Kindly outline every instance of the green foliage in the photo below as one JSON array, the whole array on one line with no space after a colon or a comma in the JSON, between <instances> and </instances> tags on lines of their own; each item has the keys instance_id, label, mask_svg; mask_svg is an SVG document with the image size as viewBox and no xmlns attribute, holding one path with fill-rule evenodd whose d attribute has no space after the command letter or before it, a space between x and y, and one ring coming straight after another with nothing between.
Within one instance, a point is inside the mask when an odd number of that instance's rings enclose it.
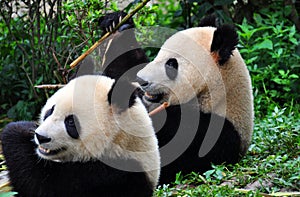
<instances>
[{"instance_id":1,"label":"green foliage","mask_svg":"<svg viewBox=\"0 0 300 197\"><path fill-rule=\"evenodd\" d=\"M11 197L17 194L17 192L4 192L6 193L2 193L1 192L0 197Z\"/></svg>"},{"instance_id":2,"label":"green foliage","mask_svg":"<svg viewBox=\"0 0 300 197\"><path fill-rule=\"evenodd\" d=\"M290 155L290 154L299 148L300 138L300 121L299 106L289 110L285 109L287 108L279 109L275 107L272 113L271 111L267 117L258 121L254 129L253 141L256 142L248 149L254 154L264 155L264 156L280 154L280 155L288 153L290 156L295 156L297 155ZM270 144L275 144L276 142L276 146L270 146ZM284 149L281 148L284 147Z\"/></svg>"},{"instance_id":3,"label":"green foliage","mask_svg":"<svg viewBox=\"0 0 300 197\"><path fill-rule=\"evenodd\" d=\"M73 31L68 32L62 36L71 42L79 45L83 43L86 45L79 47L83 49L87 49L101 36L101 32L98 26L99 22L99 19L103 16L103 12L107 9L102 1L91 0L85 1L77 0L72 1L68 1L64 3L62 8L64 12L64 18L62 18L62 27ZM115 9L116 3L111 3L111 9ZM73 11L76 10L76 12Z\"/></svg>"},{"instance_id":4,"label":"green foliage","mask_svg":"<svg viewBox=\"0 0 300 197\"><path fill-rule=\"evenodd\" d=\"M183 19L181 13L181 8L179 2L175 0L168 0L170 1L163 0L159 0L151 6L149 7L145 7L138 12L134 17L135 23L138 28L141 26L148 26L159 25L165 27L173 28L177 28L181 26L183 22Z\"/></svg>"},{"instance_id":5,"label":"green foliage","mask_svg":"<svg viewBox=\"0 0 300 197\"><path fill-rule=\"evenodd\" d=\"M0 11L1 17L0 28L1 32L0 37L1 44L0 53L0 78L1 92L0 105L1 119L8 118L12 120L35 120L40 110L46 99L54 91L48 91L38 90L33 86L43 84L48 84L65 83L64 77L68 69L68 64L85 50L100 37L101 32L98 26L98 21L106 9L103 2L93 0L83 1L78 0L74 1L63 1L62 5L55 1L57 4L51 1L38 1L49 6L48 11L41 9L37 9L37 0L25 6L27 10L24 15L13 17L13 10L19 7L12 9L11 4L6 4L4 1L0 3L1 6ZM58 6L57 10L54 5Z\"/></svg>"},{"instance_id":6,"label":"green foliage","mask_svg":"<svg viewBox=\"0 0 300 197\"><path fill-rule=\"evenodd\" d=\"M300 36L296 32L295 26L283 18L281 11L273 13L268 10L263 10L260 14L256 13L254 16L254 23L251 24L245 20L243 22L239 27L239 33L241 41L240 47L240 51L250 71L252 78L252 82L254 89L256 115L261 116L267 113L271 109L278 105L288 106L300 99L299 90L300 56L296 53L298 42Z\"/></svg>"},{"instance_id":7,"label":"green foliage","mask_svg":"<svg viewBox=\"0 0 300 197\"><path fill-rule=\"evenodd\" d=\"M30 35L19 31L25 25L16 19L9 23L16 28L10 29L3 23L1 23L1 31L4 33L0 36L2 47L1 45L0 68L0 76L1 96L0 100L1 110L1 114L5 114L9 112L8 117L14 119L19 119L28 120L35 118L34 115L37 109L35 103L40 99L37 97L37 93L32 86L32 80L37 80L35 73L29 71L32 69L37 69L38 66L33 66L36 65L43 64L43 59L40 63L35 59L33 54L29 54L32 50L29 40ZM23 54L25 50L27 54ZM25 111L26 109L30 109L29 111ZM49 74L45 74L46 77Z\"/></svg>"}]
</instances>

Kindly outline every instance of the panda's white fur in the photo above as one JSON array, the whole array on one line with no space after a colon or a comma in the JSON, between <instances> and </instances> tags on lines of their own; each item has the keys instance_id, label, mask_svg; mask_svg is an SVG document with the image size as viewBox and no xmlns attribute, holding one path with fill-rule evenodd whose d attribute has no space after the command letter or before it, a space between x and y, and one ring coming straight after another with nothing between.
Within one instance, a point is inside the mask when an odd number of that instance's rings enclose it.
<instances>
[{"instance_id":1,"label":"panda's white fur","mask_svg":"<svg viewBox=\"0 0 300 197\"><path fill-rule=\"evenodd\" d=\"M234 50L232 55L224 65L219 65L216 59L219 54L210 51L214 34L217 28L211 27L198 27L181 31L169 38L164 44L155 59L138 72L137 76L150 84L145 90L150 94L165 93L164 99L170 105L174 105L188 102L197 95L200 110L206 113L215 113L226 118L232 123L239 133L241 137L241 153L245 153L251 140L253 125L253 100L251 82L249 73L243 60L237 49ZM175 80L170 80L166 74L165 69L165 62L172 57L178 60L178 74Z\"/></svg>"},{"instance_id":2,"label":"panda's white fur","mask_svg":"<svg viewBox=\"0 0 300 197\"><path fill-rule=\"evenodd\" d=\"M159 178L160 159L158 149L157 142L151 121L144 106L139 98L136 98L134 105L119 113L117 107L108 103L108 94L114 84L114 80L103 76L82 76L71 81L64 87L59 90L49 99L43 108L41 114L39 127L35 131L37 134L51 138L51 142L40 144L35 135L35 141L43 150L50 149L48 150L67 149L55 155L48 156L43 154L37 148L37 154L46 159L63 162L83 162L100 159L104 155L113 158L126 158L133 159L140 162L149 179L154 187L156 186ZM66 131L64 120L69 114L74 114L78 119L76 126L78 127L79 137L78 139L71 138ZM43 120L48 110L53 107L55 106L52 114L44 120ZM112 166L116 168L121 166Z\"/></svg>"}]
</instances>

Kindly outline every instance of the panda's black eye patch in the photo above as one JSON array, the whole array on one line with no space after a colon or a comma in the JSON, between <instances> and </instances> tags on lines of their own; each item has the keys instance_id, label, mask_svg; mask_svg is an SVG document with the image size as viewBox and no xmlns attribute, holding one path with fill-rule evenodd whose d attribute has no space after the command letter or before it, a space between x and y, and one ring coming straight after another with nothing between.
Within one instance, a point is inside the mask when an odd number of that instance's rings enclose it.
<instances>
[{"instance_id":1,"label":"panda's black eye patch","mask_svg":"<svg viewBox=\"0 0 300 197\"><path fill-rule=\"evenodd\" d=\"M54 112L55 105L53 105L51 109L47 110L43 119L44 122L51 114L52 116L53 110Z\"/></svg>"},{"instance_id":2,"label":"panda's black eye patch","mask_svg":"<svg viewBox=\"0 0 300 197\"><path fill-rule=\"evenodd\" d=\"M178 63L176 59L174 58L170 58L165 64L166 74L169 78L169 79L173 80L177 77L178 71Z\"/></svg>"},{"instance_id":3,"label":"panda's black eye patch","mask_svg":"<svg viewBox=\"0 0 300 197\"><path fill-rule=\"evenodd\" d=\"M65 118L64 122L66 129L67 132L69 136L75 139L78 139L79 137L79 132L78 132L80 129L80 125L78 120L76 116L74 115L70 115Z\"/></svg>"}]
</instances>

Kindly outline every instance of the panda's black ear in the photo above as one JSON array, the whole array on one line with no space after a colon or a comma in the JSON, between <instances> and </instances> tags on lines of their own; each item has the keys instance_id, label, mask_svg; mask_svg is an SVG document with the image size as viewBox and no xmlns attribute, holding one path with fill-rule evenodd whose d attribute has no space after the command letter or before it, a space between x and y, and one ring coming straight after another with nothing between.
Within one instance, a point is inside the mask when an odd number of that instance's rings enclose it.
<instances>
[{"instance_id":1,"label":"panda's black ear","mask_svg":"<svg viewBox=\"0 0 300 197\"><path fill-rule=\"evenodd\" d=\"M224 25L222 26L217 28L214 33L213 38L213 40L211 46L211 51L214 55L216 58L217 64L222 65L227 62L227 61L230 57L232 54L232 52L236 47L238 43L238 35L234 27L230 25Z\"/></svg>"},{"instance_id":2,"label":"panda's black ear","mask_svg":"<svg viewBox=\"0 0 300 197\"><path fill-rule=\"evenodd\" d=\"M113 85L108 94L108 101L110 105L114 104L113 105L117 106L119 112L120 110L120 112L124 111L134 105L136 97L136 87L131 84L128 79L118 79Z\"/></svg>"}]
</instances>

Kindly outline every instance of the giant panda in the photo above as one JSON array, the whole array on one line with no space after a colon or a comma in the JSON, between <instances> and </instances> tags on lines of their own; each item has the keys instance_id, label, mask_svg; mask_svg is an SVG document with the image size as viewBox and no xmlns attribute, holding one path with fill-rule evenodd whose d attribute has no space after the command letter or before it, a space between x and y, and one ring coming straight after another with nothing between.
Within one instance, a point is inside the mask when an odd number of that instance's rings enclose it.
<instances>
[{"instance_id":1,"label":"giant panda","mask_svg":"<svg viewBox=\"0 0 300 197\"><path fill-rule=\"evenodd\" d=\"M236 30L231 25L222 25L218 27L206 26L204 27L197 27L184 30L178 32L166 40L154 60L137 73L137 80L144 93L143 100L146 105L167 102L168 106L165 111L152 116L153 123L157 134L160 149L162 166L160 178L160 184L169 183L175 180L176 173L181 172L183 176L193 171L201 173L211 168L211 163L218 164L224 163L231 164L238 162L248 149L251 139L253 128L253 101L251 81L247 68L236 46L238 42L238 36ZM215 22L211 17L202 24Z\"/></svg>"},{"instance_id":2,"label":"giant panda","mask_svg":"<svg viewBox=\"0 0 300 197\"><path fill-rule=\"evenodd\" d=\"M1 134L3 152L9 172L9 177L14 191L18 192L19 196L43 196L47 197L58 196L107 196L111 197L134 196L151 196L158 182L159 177L160 159L157 142L151 121L144 106L141 101L133 92L135 87L125 81L116 82L112 79L105 76L93 76L87 75L73 79L64 87L60 89L51 97L47 101L41 112L39 124L32 122L14 122L7 125Z\"/></svg>"}]
</instances>

